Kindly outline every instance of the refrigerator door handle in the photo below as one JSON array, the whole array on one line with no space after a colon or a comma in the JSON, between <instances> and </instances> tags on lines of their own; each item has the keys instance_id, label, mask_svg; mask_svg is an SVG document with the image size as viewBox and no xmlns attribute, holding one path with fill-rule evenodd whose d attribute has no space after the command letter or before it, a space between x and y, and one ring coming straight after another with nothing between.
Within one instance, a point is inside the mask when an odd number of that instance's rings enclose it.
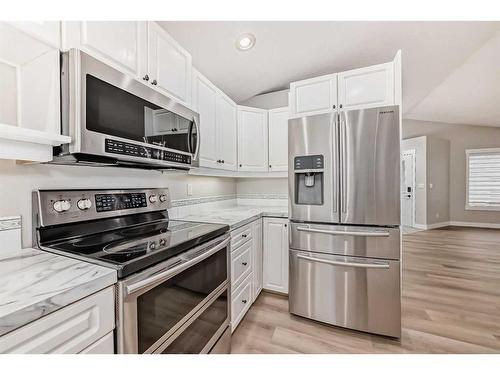
<instances>
[{"instance_id":1,"label":"refrigerator door handle","mask_svg":"<svg viewBox=\"0 0 500 375\"><path fill-rule=\"evenodd\" d=\"M337 147L339 134L338 135L339 121L339 114L334 114L333 142L334 148L334 152L332 156L333 158L333 170L338 172L338 166L339 162L338 157L338 151ZM339 192L339 186L338 173L334 173L333 186L333 211L335 214L338 210Z\"/></svg>"},{"instance_id":2,"label":"refrigerator door handle","mask_svg":"<svg viewBox=\"0 0 500 375\"><path fill-rule=\"evenodd\" d=\"M346 191L346 153L345 155L346 149L346 141L345 116L344 112L340 112L339 116L340 118L340 166L341 186L341 190L340 194L341 198L341 212L346 213L347 211L345 199Z\"/></svg>"},{"instance_id":3,"label":"refrigerator door handle","mask_svg":"<svg viewBox=\"0 0 500 375\"><path fill-rule=\"evenodd\" d=\"M389 237L391 233L383 231L341 231L317 229L298 226L300 227L296 227L297 231L302 231L307 232L327 234L334 235L346 235L350 236L371 237Z\"/></svg>"},{"instance_id":4,"label":"refrigerator door handle","mask_svg":"<svg viewBox=\"0 0 500 375\"><path fill-rule=\"evenodd\" d=\"M370 263L346 262L338 261L333 261L317 258L301 255L297 255L297 258L309 261L326 264L336 266L352 267L359 268L365 268L388 269L390 266L390 264L386 262Z\"/></svg>"}]
</instances>

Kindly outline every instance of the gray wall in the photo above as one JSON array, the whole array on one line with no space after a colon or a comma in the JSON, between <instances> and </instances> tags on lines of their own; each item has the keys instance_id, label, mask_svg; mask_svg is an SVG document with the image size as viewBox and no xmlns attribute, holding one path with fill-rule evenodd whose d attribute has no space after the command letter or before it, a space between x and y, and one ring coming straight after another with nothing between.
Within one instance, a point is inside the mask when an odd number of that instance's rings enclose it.
<instances>
[{"instance_id":1,"label":"gray wall","mask_svg":"<svg viewBox=\"0 0 500 375\"><path fill-rule=\"evenodd\" d=\"M277 194L287 196L288 194L288 178L273 178L269 179L265 178L242 178L237 180L237 194Z\"/></svg>"},{"instance_id":2,"label":"gray wall","mask_svg":"<svg viewBox=\"0 0 500 375\"><path fill-rule=\"evenodd\" d=\"M450 221L481 223L491 223L496 224L500 223L500 212L496 211L465 210L466 192L466 159L465 150L477 148L496 148L500 147L500 128L479 126L447 124L441 123L412 120L403 120L403 139L427 135L447 140L450 142L450 171L449 176L450 196L449 203Z\"/></svg>"},{"instance_id":3,"label":"gray wall","mask_svg":"<svg viewBox=\"0 0 500 375\"><path fill-rule=\"evenodd\" d=\"M269 93L258 95L251 98L239 104L247 106L259 108L264 109L272 109L277 108L284 107L288 106L288 97L289 89L284 89L286 90L277 91Z\"/></svg>"},{"instance_id":4,"label":"gray wall","mask_svg":"<svg viewBox=\"0 0 500 375\"><path fill-rule=\"evenodd\" d=\"M200 197L236 194L236 184L234 179L191 176L187 176L184 172L168 173L163 174L157 171L152 171L118 168L99 168L75 166L41 165L37 164L25 165L9 160L0 160L0 217L4 216L21 215L23 222L23 247L31 246L31 191L37 189L98 188L130 188L153 187L169 187L173 199L187 198L187 183L193 184L193 197Z\"/></svg>"},{"instance_id":5,"label":"gray wall","mask_svg":"<svg viewBox=\"0 0 500 375\"><path fill-rule=\"evenodd\" d=\"M450 171L449 167L450 161L450 141L433 137L427 137L427 143L426 147L427 155L427 225L450 221L449 210L450 195L449 190L450 185L449 182Z\"/></svg>"}]
</instances>

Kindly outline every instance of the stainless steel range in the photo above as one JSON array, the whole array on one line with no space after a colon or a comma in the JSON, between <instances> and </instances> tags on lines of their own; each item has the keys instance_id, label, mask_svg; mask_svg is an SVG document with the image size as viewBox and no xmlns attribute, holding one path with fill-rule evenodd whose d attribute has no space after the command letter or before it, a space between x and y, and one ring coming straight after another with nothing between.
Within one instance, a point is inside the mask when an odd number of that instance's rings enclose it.
<instances>
[{"instance_id":1,"label":"stainless steel range","mask_svg":"<svg viewBox=\"0 0 500 375\"><path fill-rule=\"evenodd\" d=\"M292 313L339 326L390 336L399 337L401 333L400 278L400 142L399 107L391 106L361 110L344 111L339 114L325 114L289 120L289 190L291 227L290 260L289 308Z\"/></svg>"},{"instance_id":2,"label":"stainless steel range","mask_svg":"<svg viewBox=\"0 0 500 375\"><path fill-rule=\"evenodd\" d=\"M167 209L170 205L169 189L131 189L127 190L40 190L33 192L33 230L34 246L52 252L111 267L117 270L118 278L116 302L116 333L115 340L117 353L211 353L229 352L230 346L229 261L230 247L229 227L225 225L175 221L169 220Z\"/></svg>"}]
</instances>

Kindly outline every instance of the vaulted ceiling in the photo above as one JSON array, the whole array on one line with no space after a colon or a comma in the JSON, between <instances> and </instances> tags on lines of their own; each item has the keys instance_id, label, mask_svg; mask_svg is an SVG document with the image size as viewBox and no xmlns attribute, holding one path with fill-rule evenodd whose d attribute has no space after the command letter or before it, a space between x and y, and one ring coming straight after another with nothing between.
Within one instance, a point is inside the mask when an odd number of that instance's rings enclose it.
<instances>
[{"instance_id":1,"label":"vaulted ceiling","mask_svg":"<svg viewBox=\"0 0 500 375\"><path fill-rule=\"evenodd\" d=\"M391 61L399 48L403 52L403 109L405 117L424 120L496 126L500 126L499 105L493 105L500 102L499 90L500 44L500 22L422 22L274 21L237 22L207 21L163 21L159 23L193 56L193 64L207 77L238 103L256 95L287 88L290 82L315 76ZM235 41L238 36L249 31L256 36L256 45L251 51L240 52L235 47Z\"/></svg>"}]
</instances>

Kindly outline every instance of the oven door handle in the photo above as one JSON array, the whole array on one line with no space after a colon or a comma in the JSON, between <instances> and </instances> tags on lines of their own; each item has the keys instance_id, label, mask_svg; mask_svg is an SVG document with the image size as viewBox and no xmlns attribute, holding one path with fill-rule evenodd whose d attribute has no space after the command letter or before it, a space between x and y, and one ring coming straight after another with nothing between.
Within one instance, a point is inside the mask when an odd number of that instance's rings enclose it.
<instances>
[{"instance_id":1,"label":"oven door handle","mask_svg":"<svg viewBox=\"0 0 500 375\"><path fill-rule=\"evenodd\" d=\"M301 227L297 227L297 231L301 231L317 233L335 235L359 236L364 237L389 237L391 233L384 231L351 231L331 230L313 229L315 228Z\"/></svg>"},{"instance_id":2,"label":"oven door handle","mask_svg":"<svg viewBox=\"0 0 500 375\"><path fill-rule=\"evenodd\" d=\"M215 246L202 253L194 258L189 260L186 262L176 266L154 275L146 279L137 282L126 287L127 294L129 295L145 287L155 283L163 281L205 259L219 251L230 243L230 238L228 238L223 241Z\"/></svg>"}]
</instances>

